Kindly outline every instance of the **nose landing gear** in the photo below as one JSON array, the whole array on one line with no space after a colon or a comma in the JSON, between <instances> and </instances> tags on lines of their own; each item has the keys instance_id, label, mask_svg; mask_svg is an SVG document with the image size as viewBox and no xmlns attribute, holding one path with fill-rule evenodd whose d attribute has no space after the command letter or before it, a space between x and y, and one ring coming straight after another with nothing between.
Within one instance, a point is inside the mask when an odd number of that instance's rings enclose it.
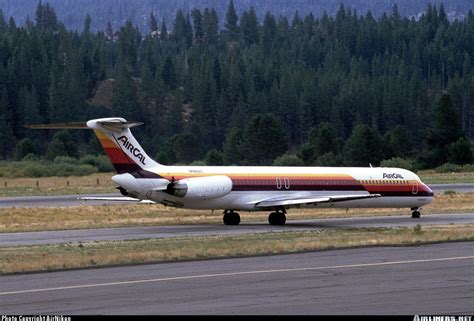
<instances>
[{"instance_id":1,"label":"nose landing gear","mask_svg":"<svg viewBox=\"0 0 474 321\"><path fill-rule=\"evenodd\" d=\"M421 216L421 214L418 207L414 207L416 208L411 208L412 212L412 218L420 218Z\"/></svg>"}]
</instances>

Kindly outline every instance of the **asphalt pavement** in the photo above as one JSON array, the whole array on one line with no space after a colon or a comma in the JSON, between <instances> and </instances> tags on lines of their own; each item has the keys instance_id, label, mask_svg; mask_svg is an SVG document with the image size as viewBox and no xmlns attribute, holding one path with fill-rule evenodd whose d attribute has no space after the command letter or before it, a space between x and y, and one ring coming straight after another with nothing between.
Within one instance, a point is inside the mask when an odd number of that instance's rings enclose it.
<instances>
[{"instance_id":1,"label":"asphalt pavement","mask_svg":"<svg viewBox=\"0 0 474 321\"><path fill-rule=\"evenodd\" d=\"M389 228L414 226L418 224L422 225L474 224L474 213L450 214L437 214L423 215L418 219L413 219L407 212L406 216L351 217L345 218L307 220L291 220L291 213L285 226L273 226L265 222L257 223L242 223L237 226L218 224L181 225L113 228L50 231L32 232L0 233L0 247L51 244L103 241L128 240L159 238L208 236L215 235L239 235L253 233L260 233L298 231L315 231L327 228L385 227Z\"/></svg>"},{"instance_id":2,"label":"asphalt pavement","mask_svg":"<svg viewBox=\"0 0 474 321\"><path fill-rule=\"evenodd\" d=\"M144 265L31 274L0 276L0 310L2 314L38 315L69 314L180 314L205 315L209 314L242 315L318 314L433 315L474 315L474 242L458 242L408 247L383 247L337 250L296 254Z\"/></svg>"}]
</instances>

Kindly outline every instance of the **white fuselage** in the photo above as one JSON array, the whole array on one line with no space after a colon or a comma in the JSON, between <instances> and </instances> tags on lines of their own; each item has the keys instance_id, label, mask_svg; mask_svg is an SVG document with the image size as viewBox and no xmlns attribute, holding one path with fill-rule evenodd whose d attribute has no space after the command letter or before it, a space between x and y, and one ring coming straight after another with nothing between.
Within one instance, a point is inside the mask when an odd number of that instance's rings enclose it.
<instances>
[{"instance_id":1,"label":"white fuselage","mask_svg":"<svg viewBox=\"0 0 474 321\"><path fill-rule=\"evenodd\" d=\"M224 166L220 167L206 166L161 166L148 170L161 178L136 178L129 174L114 175L114 181L141 199L145 199L171 206L195 209L219 209L253 211L266 210L256 206L258 202L274 198L309 199L325 196L374 194L380 194L381 197L310 204L300 204L286 207L308 207L373 208L377 207L390 208L418 208L433 201L433 193L412 171L396 168L321 167L276 167ZM171 182L175 182L177 187L184 186L182 193L163 189L164 184Z\"/></svg>"}]
</instances>

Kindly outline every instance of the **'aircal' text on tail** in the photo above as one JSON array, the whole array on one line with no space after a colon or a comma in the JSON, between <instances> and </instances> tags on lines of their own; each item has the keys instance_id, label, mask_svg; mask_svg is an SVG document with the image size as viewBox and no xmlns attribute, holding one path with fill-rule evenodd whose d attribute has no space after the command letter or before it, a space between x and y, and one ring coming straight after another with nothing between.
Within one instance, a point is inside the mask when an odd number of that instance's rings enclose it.
<instances>
[{"instance_id":1,"label":"'aircal' text on tail","mask_svg":"<svg viewBox=\"0 0 474 321\"><path fill-rule=\"evenodd\" d=\"M133 146L133 144L129 142L128 138L125 136L121 136L117 138L127 150L129 150L131 154L135 157L144 165L146 165L145 162L145 157L139 149Z\"/></svg>"}]
</instances>

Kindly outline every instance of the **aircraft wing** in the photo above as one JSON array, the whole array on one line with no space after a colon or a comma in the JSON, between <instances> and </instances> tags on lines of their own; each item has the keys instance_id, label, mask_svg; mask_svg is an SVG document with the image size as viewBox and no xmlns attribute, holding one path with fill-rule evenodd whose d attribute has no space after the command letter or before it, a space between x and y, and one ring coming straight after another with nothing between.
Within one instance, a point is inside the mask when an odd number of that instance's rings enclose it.
<instances>
[{"instance_id":1,"label":"aircraft wing","mask_svg":"<svg viewBox=\"0 0 474 321\"><path fill-rule=\"evenodd\" d=\"M150 200L142 200L135 198L123 196L123 197L118 196L120 197L80 197L76 198L79 200L92 201L108 201L127 202L135 202L143 204L153 204L157 203Z\"/></svg>"},{"instance_id":2,"label":"aircraft wing","mask_svg":"<svg viewBox=\"0 0 474 321\"><path fill-rule=\"evenodd\" d=\"M330 203L363 199L372 198L382 196L379 194L352 194L348 195L344 195L324 196L312 198L280 198L276 199L274 198L266 200L260 201L254 205L258 207L264 208L269 207L284 206L305 205L313 205L321 203Z\"/></svg>"}]
</instances>

